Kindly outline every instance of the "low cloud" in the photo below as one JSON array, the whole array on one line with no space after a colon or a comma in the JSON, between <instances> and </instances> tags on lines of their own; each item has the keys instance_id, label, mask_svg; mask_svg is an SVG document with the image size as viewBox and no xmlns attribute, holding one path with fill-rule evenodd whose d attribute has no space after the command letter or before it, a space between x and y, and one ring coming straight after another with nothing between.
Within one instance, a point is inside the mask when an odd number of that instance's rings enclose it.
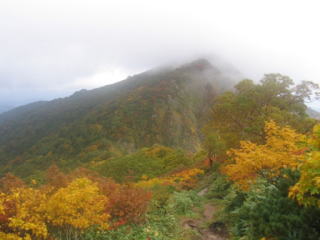
<instances>
[{"instance_id":1,"label":"low cloud","mask_svg":"<svg viewBox=\"0 0 320 240\"><path fill-rule=\"evenodd\" d=\"M218 56L239 69L245 76L255 79L261 78L264 73L275 72L286 74L297 80L311 80L320 82L320 71L318 63L320 37L317 30L320 17L317 11L316 1L306 3L295 1L268 1L262 2L246 0L242 1L148 1L144 0L128 1L71 0L67 1L35 0L24 1L16 0L5 0L0 3L0 87L0 103L6 101L23 103L33 100L48 99L65 95L82 88L92 88L108 84L147 69L171 62L187 61L202 56Z\"/></svg>"}]
</instances>

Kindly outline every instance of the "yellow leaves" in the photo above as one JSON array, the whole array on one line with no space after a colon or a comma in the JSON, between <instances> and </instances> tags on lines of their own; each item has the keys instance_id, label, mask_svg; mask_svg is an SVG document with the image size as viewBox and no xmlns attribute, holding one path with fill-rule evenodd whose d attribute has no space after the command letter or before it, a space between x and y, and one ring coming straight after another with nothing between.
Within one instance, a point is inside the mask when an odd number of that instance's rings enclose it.
<instances>
[{"instance_id":1,"label":"yellow leaves","mask_svg":"<svg viewBox=\"0 0 320 240\"><path fill-rule=\"evenodd\" d=\"M204 174L203 170L196 168L191 169L185 170L167 177L157 178L142 180L135 184L135 186L146 188L151 188L157 185L184 185L188 183L193 180L196 176Z\"/></svg>"},{"instance_id":2,"label":"yellow leaves","mask_svg":"<svg viewBox=\"0 0 320 240\"><path fill-rule=\"evenodd\" d=\"M98 185L86 178L78 178L65 187L60 188L56 191L48 191L47 187L39 189L29 188L18 188L8 194L0 193L0 239L20 240L43 239L47 239L50 235L47 229L52 229L52 227L60 227L63 232L66 228L80 231L94 225L98 225L104 229L108 228L107 220L110 218L106 212L107 198L99 192ZM6 234L1 232L3 225L6 232L10 232L13 234Z\"/></svg>"},{"instance_id":3,"label":"yellow leaves","mask_svg":"<svg viewBox=\"0 0 320 240\"><path fill-rule=\"evenodd\" d=\"M308 206L316 206L320 207L320 201L319 197L320 191L320 126L318 123L313 130L313 134L308 142L312 150L307 156L307 161L300 167L301 175L299 180L294 186L290 188L289 193L289 197L296 199L299 203Z\"/></svg>"},{"instance_id":4,"label":"yellow leaves","mask_svg":"<svg viewBox=\"0 0 320 240\"><path fill-rule=\"evenodd\" d=\"M144 175L141 176L141 180L148 180L149 177L148 176L144 174Z\"/></svg>"},{"instance_id":5,"label":"yellow leaves","mask_svg":"<svg viewBox=\"0 0 320 240\"><path fill-rule=\"evenodd\" d=\"M174 180L176 181L184 181L189 180L196 176L204 174L204 171L200 169L196 168L192 168L194 169L190 169L182 171L171 176L176 179Z\"/></svg>"},{"instance_id":6,"label":"yellow leaves","mask_svg":"<svg viewBox=\"0 0 320 240\"><path fill-rule=\"evenodd\" d=\"M291 187L290 187L288 195L289 198L295 198L299 192L299 185L295 184L297 185L295 185Z\"/></svg>"},{"instance_id":7,"label":"yellow leaves","mask_svg":"<svg viewBox=\"0 0 320 240\"><path fill-rule=\"evenodd\" d=\"M34 236L41 237L46 237L48 233L46 225L43 218L44 210L44 205L47 199L45 194L44 194L38 190L30 188L20 188L15 190L12 194L8 196L8 200L14 201L16 211L15 215L9 219L9 225L12 229L16 229L19 231L31 231Z\"/></svg>"},{"instance_id":8,"label":"yellow leaves","mask_svg":"<svg viewBox=\"0 0 320 240\"><path fill-rule=\"evenodd\" d=\"M297 168L304 160L304 155L299 144L306 141L306 137L304 135L297 133L292 129L288 127L284 127L282 128L276 125L274 121L270 121L265 123L266 140L266 144L258 145L249 141L240 141L240 149L232 149L227 153L234 163L226 165L223 169L224 173L233 181L237 183L241 188L245 190L254 182L258 175L262 175L265 177L273 177L279 175L282 168Z\"/></svg>"},{"instance_id":9,"label":"yellow leaves","mask_svg":"<svg viewBox=\"0 0 320 240\"><path fill-rule=\"evenodd\" d=\"M289 152L294 153L300 150L302 146L299 146L299 143L306 142L306 136L298 133L296 131L289 127L284 127L282 128L276 125L275 121L270 121L265 123L265 132L267 136L266 141L266 146L270 148L274 151L278 151L282 152L285 151Z\"/></svg>"},{"instance_id":10,"label":"yellow leaves","mask_svg":"<svg viewBox=\"0 0 320 240\"><path fill-rule=\"evenodd\" d=\"M297 200L301 204L307 206L316 206L320 207L320 201L319 197L320 191L320 151L313 151L307 155L307 160L300 168L301 175L299 181L295 185L290 188L289 193L289 197Z\"/></svg>"},{"instance_id":11,"label":"yellow leaves","mask_svg":"<svg viewBox=\"0 0 320 240\"><path fill-rule=\"evenodd\" d=\"M310 139L309 144L314 148L320 150L320 124L318 124L314 126L313 130L313 134L311 138Z\"/></svg>"},{"instance_id":12,"label":"yellow leaves","mask_svg":"<svg viewBox=\"0 0 320 240\"><path fill-rule=\"evenodd\" d=\"M171 183L169 184L173 183L170 179L166 178L151 178L153 179L146 180L142 180L136 183L135 186L145 188L151 188L156 185L161 185L165 183Z\"/></svg>"},{"instance_id":13,"label":"yellow leaves","mask_svg":"<svg viewBox=\"0 0 320 240\"><path fill-rule=\"evenodd\" d=\"M319 187L320 187L320 176L318 176L313 179L316 186Z\"/></svg>"},{"instance_id":14,"label":"yellow leaves","mask_svg":"<svg viewBox=\"0 0 320 240\"><path fill-rule=\"evenodd\" d=\"M100 194L98 186L87 178L79 178L71 182L66 188L61 188L49 198L46 207L46 216L50 223L56 226L70 225L77 229L85 229L96 224L105 229L108 227L107 222L109 215L104 211L108 200L104 195Z\"/></svg>"},{"instance_id":15,"label":"yellow leaves","mask_svg":"<svg viewBox=\"0 0 320 240\"><path fill-rule=\"evenodd\" d=\"M5 212L4 211L5 209L4 204L6 195L2 193L0 193L0 215L4 214Z\"/></svg>"},{"instance_id":16,"label":"yellow leaves","mask_svg":"<svg viewBox=\"0 0 320 240\"><path fill-rule=\"evenodd\" d=\"M21 237L15 234L10 233L6 233L0 232L0 239L3 240L31 240L31 239L30 235L26 235L26 237Z\"/></svg>"}]
</instances>

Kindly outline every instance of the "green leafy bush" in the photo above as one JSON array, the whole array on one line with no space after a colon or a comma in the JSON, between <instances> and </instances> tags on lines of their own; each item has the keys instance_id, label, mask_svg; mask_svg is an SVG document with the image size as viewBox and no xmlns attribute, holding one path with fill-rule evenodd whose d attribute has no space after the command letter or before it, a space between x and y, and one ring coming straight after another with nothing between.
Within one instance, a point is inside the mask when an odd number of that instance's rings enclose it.
<instances>
[{"instance_id":1,"label":"green leafy bush","mask_svg":"<svg viewBox=\"0 0 320 240\"><path fill-rule=\"evenodd\" d=\"M225 197L228 193L230 190L231 183L228 180L226 176L222 175L217 172L217 173L212 174L211 179L210 178L211 183L208 188L208 193L207 191L206 197L210 199L221 199Z\"/></svg>"},{"instance_id":2,"label":"green leafy bush","mask_svg":"<svg viewBox=\"0 0 320 240\"><path fill-rule=\"evenodd\" d=\"M229 200L229 204L226 209L229 213L229 219L232 233L235 239L240 239L255 240L263 237L274 238L281 240L312 240L320 238L320 231L319 224L320 210L315 208L308 208L300 206L294 201L287 197L288 188L293 181L290 177L287 179L278 179L272 183L261 178L247 193L240 195L233 192L232 196Z\"/></svg>"},{"instance_id":3,"label":"green leafy bush","mask_svg":"<svg viewBox=\"0 0 320 240\"><path fill-rule=\"evenodd\" d=\"M146 222L141 225L130 224L132 225L125 225L116 229L107 231L100 231L96 229L92 229L86 232L83 236L83 240L144 240L148 239L153 240L178 240L180 235L179 226L177 221L175 217L168 209L162 208L147 214Z\"/></svg>"},{"instance_id":4,"label":"green leafy bush","mask_svg":"<svg viewBox=\"0 0 320 240\"><path fill-rule=\"evenodd\" d=\"M177 192L173 193L173 194L169 200L169 205L168 203L169 208L173 209L174 212L179 215L189 215L193 212L193 208L199 206L200 204L200 198L195 191L184 191L180 192Z\"/></svg>"},{"instance_id":5,"label":"green leafy bush","mask_svg":"<svg viewBox=\"0 0 320 240\"><path fill-rule=\"evenodd\" d=\"M122 157L108 159L102 164L100 164L96 170L104 176L111 177L120 182L124 181L129 175L132 178L129 180L138 180L144 175L145 175L151 178L156 177L160 175L165 174L171 171L184 168L189 166L193 163L193 159L185 154L183 151L159 145L155 145L149 148L143 148L136 152Z\"/></svg>"}]
</instances>

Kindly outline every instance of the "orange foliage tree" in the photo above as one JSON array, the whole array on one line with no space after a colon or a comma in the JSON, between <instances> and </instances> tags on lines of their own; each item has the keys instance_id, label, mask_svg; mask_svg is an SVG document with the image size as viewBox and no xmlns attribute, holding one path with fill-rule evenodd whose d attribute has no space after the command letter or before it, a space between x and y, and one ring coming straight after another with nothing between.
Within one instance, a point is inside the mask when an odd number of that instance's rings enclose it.
<instances>
[{"instance_id":1,"label":"orange foliage tree","mask_svg":"<svg viewBox=\"0 0 320 240\"><path fill-rule=\"evenodd\" d=\"M24 182L19 178L10 173L6 173L4 177L0 178L0 192L7 193L11 192L12 191L17 188L20 188L25 186Z\"/></svg>"},{"instance_id":2,"label":"orange foliage tree","mask_svg":"<svg viewBox=\"0 0 320 240\"><path fill-rule=\"evenodd\" d=\"M69 182L71 181L70 177L62 172L57 166L57 165L54 164L48 168L46 172L46 178L47 184L55 189L61 188L62 187L66 187Z\"/></svg>"},{"instance_id":3,"label":"orange foliage tree","mask_svg":"<svg viewBox=\"0 0 320 240\"><path fill-rule=\"evenodd\" d=\"M109 211L113 221L113 227L115 227L127 223L138 223L144 219L144 214L147 210L148 204L152 196L151 192L146 191L140 188L129 185L119 185L114 191L109 193L110 204L108 210Z\"/></svg>"}]
</instances>

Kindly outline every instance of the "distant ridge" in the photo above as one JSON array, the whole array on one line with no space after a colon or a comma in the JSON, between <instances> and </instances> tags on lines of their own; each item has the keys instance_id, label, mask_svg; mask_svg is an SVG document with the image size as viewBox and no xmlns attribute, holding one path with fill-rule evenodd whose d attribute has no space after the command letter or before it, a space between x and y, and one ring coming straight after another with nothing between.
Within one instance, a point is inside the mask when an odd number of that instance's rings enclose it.
<instances>
[{"instance_id":1,"label":"distant ridge","mask_svg":"<svg viewBox=\"0 0 320 240\"><path fill-rule=\"evenodd\" d=\"M308 115L312 118L320 120L320 112L317 111L311 108L308 108L306 111Z\"/></svg>"}]
</instances>

